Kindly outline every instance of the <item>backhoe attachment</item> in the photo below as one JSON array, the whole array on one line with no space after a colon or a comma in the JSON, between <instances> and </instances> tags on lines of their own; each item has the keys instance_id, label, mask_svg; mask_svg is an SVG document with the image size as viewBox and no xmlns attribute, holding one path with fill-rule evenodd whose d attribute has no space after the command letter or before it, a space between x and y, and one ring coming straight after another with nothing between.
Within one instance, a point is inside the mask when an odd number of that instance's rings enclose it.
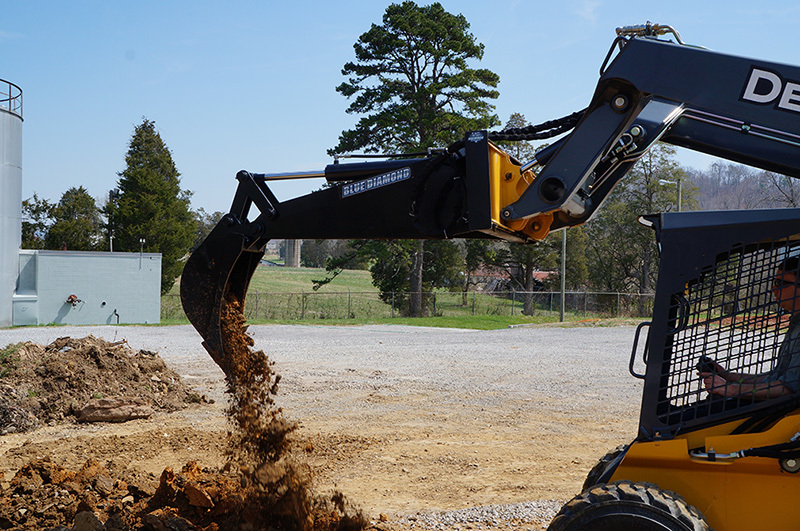
<instances>
[{"instance_id":1,"label":"backhoe attachment","mask_svg":"<svg viewBox=\"0 0 800 531\"><path fill-rule=\"evenodd\" d=\"M268 187L268 181L293 177L289 174L271 175L242 171L237 174L238 186L231 209L187 261L181 281L181 299L187 317L204 339L204 346L218 365L226 371L225 310L235 306L242 312L251 277L261 260L266 243L271 239L437 239L461 237L493 238L522 242L541 240L548 233L551 215L529 220L502 220L501 207L516 200L535 178L533 171L521 171L521 164L488 140L487 131L477 131L445 150L424 157L329 165L324 172L303 174L304 177L323 176L334 186L279 203Z\"/></svg>"},{"instance_id":2,"label":"backhoe attachment","mask_svg":"<svg viewBox=\"0 0 800 531\"><path fill-rule=\"evenodd\" d=\"M251 278L263 255L263 250L245 250L246 237L233 231L226 221L233 221L233 218L228 218L215 227L203 243L192 254L185 265L181 281L180 291L183 308L189 320L204 339L203 345L217 364L228 374L226 362L222 324L224 310L228 306L243 305Z\"/></svg>"}]
</instances>

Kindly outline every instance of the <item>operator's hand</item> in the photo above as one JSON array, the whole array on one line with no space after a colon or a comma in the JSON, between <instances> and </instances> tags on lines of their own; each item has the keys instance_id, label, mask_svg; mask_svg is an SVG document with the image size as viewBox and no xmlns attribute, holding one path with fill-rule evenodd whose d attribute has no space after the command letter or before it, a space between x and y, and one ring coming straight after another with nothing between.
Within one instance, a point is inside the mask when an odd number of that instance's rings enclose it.
<instances>
[{"instance_id":1,"label":"operator's hand","mask_svg":"<svg viewBox=\"0 0 800 531\"><path fill-rule=\"evenodd\" d=\"M734 396L738 394L736 390L732 389L727 380L717 374L705 372L700 374L705 390L711 394L722 396Z\"/></svg>"},{"instance_id":2,"label":"operator's hand","mask_svg":"<svg viewBox=\"0 0 800 531\"><path fill-rule=\"evenodd\" d=\"M713 373L721 375L727 379L728 372L723 366L718 363L713 359L705 355L701 355L695 367L698 371L698 373Z\"/></svg>"},{"instance_id":3,"label":"operator's hand","mask_svg":"<svg viewBox=\"0 0 800 531\"><path fill-rule=\"evenodd\" d=\"M719 374L723 375L727 373L727 370L721 365L715 361L714 364L714 373Z\"/></svg>"}]
</instances>

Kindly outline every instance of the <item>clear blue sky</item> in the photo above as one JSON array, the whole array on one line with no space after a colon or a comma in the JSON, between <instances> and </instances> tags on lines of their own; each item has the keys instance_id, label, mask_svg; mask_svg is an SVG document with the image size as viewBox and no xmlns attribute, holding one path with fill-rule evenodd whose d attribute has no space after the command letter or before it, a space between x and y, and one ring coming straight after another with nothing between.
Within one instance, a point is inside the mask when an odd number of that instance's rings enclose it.
<instances>
[{"instance_id":1,"label":"clear blue sky","mask_svg":"<svg viewBox=\"0 0 800 531\"><path fill-rule=\"evenodd\" d=\"M342 81L341 66L353 58L352 44L373 23L379 23L388 1L209 2L205 1L69 1L3 2L0 23L0 77L21 86L24 94L23 154L23 199L35 193L54 202L70 187L83 185L98 200L115 187L133 129L145 117L154 121L164 141L171 149L185 189L193 191L192 206L210 211L227 211L235 189L235 174L240 168L265 173L323 169L330 161L325 151L336 144L339 133L357 120L344 112L348 101L333 90ZM515 0L441 1L448 11L465 14L475 38L485 45L485 57L479 65L499 73L501 81L495 109L504 122L512 112L521 112L533 124L582 109L590 100L602 61L619 26L651 21L675 26L685 41L728 53L800 65L800 5L794 1L639 1L565 0L549 2ZM276 186L279 199L305 193L320 185L306 182ZM682 151L678 159L685 165L705 169L712 159Z\"/></svg>"}]
</instances>

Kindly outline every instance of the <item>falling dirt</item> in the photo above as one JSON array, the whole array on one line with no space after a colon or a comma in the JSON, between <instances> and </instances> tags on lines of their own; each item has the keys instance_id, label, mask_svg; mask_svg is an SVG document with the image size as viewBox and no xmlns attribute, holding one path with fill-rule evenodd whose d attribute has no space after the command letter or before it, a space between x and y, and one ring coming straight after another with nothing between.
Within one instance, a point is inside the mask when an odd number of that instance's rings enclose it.
<instances>
[{"instance_id":1,"label":"falling dirt","mask_svg":"<svg viewBox=\"0 0 800 531\"><path fill-rule=\"evenodd\" d=\"M288 437L298 427L284 418L281 409L275 406L273 396L277 393L280 376L274 372L272 363L263 351L253 351L253 339L247 335L242 303L229 297L222 306L221 319L223 357L218 354L213 358L224 361L220 364L226 375L230 404L227 414L233 430L229 435L228 468L236 467L241 481L243 499L240 506L238 526L242 529L295 529L299 530L360 529L366 526L366 520L358 511L348 508L343 496L338 493L328 499L314 496L309 488L311 477L307 466L291 453Z\"/></svg>"}]
</instances>

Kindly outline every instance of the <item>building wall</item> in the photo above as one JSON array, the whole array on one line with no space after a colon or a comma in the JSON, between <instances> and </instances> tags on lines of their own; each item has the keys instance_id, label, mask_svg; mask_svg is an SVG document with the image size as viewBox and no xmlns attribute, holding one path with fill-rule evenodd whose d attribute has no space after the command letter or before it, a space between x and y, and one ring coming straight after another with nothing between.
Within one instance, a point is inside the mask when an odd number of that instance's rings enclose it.
<instances>
[{"instance_id":1,"label":"building wall","mask_svg":"<svg viewBox=\"0 0 800 531\"><path fill-rule=\"evenodd\" d=\"M12 299L15 287L18 267L18 254L21 238L22 152L22 118L18 115L0 106L0 327L12 325Z\"/></svg>"},{"instance_id":2,"label":"building wall","mask_svg":"<svg viewBox=\"0 0 800 531\"><path fill-rule=\"evenodd\" d=\"M17 289L13 299L13 325L59 324L74 324L78 325L99 324L160 323L160 292L161 254L143 253L45 251L22 250L19 254L19 272ZM71 295L75 295L73 302L67 302Z\"/></svg>"}]
</instances>

